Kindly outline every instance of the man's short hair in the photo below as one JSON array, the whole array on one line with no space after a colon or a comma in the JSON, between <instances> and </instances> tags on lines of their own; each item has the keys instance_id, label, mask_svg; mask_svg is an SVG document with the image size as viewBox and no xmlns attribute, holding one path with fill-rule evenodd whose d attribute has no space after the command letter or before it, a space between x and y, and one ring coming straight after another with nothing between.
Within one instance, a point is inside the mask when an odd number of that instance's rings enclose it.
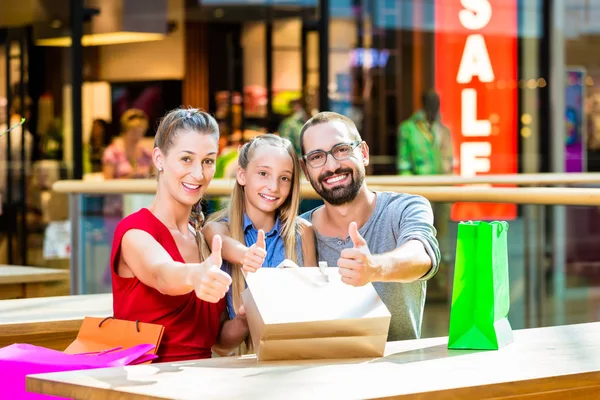
<instances>
[{"instance_id":1,"label":"man's short hair","mask_svg":"<svg viewBox=\"0 0 600 400\"><path fill-rule=\"evenodd\" d=\"M354 122L349 118L340 114L333 112L325 111L317 114L307 121L302 128L300 134L300 142L301 152L303 156L305 152L303 141L303 138L306 131L311 127L322 124L332 122L341 122L347 127L349 135L353 141L361 141L362 139L360 134Z\"/></svg>"},{"instance_id":2,"label":"man's short hair","mask_svg":"<svg viewBox=\"0 0 600 400\"><path fill-rule=\"evenodd\" d=\"M440 106L440 98L438 94L435 90L431 89L429 90L424 92L421 99L422 101L422 107L425 108L431 107L435 108L439 108Z\"/></svg>"}]
</instances>

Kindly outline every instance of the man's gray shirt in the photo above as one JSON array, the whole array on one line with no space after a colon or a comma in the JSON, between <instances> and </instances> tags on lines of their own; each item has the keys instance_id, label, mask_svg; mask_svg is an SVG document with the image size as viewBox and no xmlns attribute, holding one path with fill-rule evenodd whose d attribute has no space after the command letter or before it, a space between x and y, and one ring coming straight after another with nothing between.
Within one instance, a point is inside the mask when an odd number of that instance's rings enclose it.
<instances>
[{"instance_id":1,"label":"man's gray shirt","mask_svg":"<svg viewBox=\"0 0 600 400\"><path fill-rule=\"evenodd\" d=\"M433 214L429 201L420 196L390 192L376 192L375 210L369 219L359 230L360 235L365 239L372 254L382 254L393 250L411 240L418 240L423 244L432 261L432 269L419 280L409 283L383 282L374 282L373 285L392 315L388 337L388 341L420 338L422 318L426 294L426 280L434 276L438 269L440 254L433 221ZM342 249L354 247L349 235L346 239L322 236L315 228L317 243L317 256L319 261L327 261L329 266L336 266ZM305 219L311 222L312 214L317 208L300 215Z\"/></svg>"}]
</instances>

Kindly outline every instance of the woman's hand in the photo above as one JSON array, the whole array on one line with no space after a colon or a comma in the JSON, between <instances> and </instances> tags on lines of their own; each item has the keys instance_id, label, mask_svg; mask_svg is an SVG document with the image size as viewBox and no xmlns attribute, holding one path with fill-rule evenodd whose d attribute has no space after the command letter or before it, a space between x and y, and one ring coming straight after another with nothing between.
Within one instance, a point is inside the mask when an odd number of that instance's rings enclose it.
<instances>
[{"instance_id":1,"label":"woman's hand","mask_svg":"<svg viewBox=\"0 0 600 400\"><path fill-rule=\"evenodd\" d=\"M221 254L222 241L220 235L214 235L212 242L212 253L203 263L190 265L190 271L188 279L196 294L199 299L212 303L216 303L225 296L232 282L231 278L228 274L221 270L222 261Z\"/></svg>"},{"instance_id":2,"label":"woman's hand","mask_svg":"<svg viewBox=\"0 0 600 400\"><path fill-rule=\"evenodd\" d=\"M258 232L257 242L247 249L243 257L242 264L242 268L244 272L256 272L263 264L267 254L266 249L265 233L261 228Z\"/></svg>"}]
</instances>

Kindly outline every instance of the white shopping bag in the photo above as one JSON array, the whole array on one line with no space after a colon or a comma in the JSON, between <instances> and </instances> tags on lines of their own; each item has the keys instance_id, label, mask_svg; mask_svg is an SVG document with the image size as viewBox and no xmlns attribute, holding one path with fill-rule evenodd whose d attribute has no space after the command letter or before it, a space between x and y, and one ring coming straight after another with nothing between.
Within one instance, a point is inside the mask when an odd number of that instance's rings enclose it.
<instances>
[{"instance_id":1,"label":"white shopping bag","mask_svg":"<svg viewBox=\"0 0 600 400\"><path fill-rule=\"evenodd\" d=\"M247 288L242 295L254 347L259 360L328 359L366 357L378 357L383 355L387 338L391 316L388 310L371 284L360 287L353 287L342 282L337 268L326 268L326 280L318 267L304 267L300 268L262 268L247 276Z\"/></svg>"}]
</instances>

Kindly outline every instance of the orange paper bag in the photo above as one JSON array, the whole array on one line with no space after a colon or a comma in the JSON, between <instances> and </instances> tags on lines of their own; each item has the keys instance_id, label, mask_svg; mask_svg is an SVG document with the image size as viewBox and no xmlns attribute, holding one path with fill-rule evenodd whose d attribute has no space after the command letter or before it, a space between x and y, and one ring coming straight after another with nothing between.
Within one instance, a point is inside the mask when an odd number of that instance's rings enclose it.
<instances>
[{"instance_id":1,"label":"orange paper bag","mask_svg":"<svg viewBox=\"0 0 600 400\"><path fill-rule=\"evenodd\" d=\"M101 352L119 347L126 349L142 344L151 344L156 347L148 353L156 354L165 328L161 325L116 319L112 317L103 318L89 317L85 317L80 329L77 338L67 348L63 353L70 354Z\"/></svg>"}]
</instances>

